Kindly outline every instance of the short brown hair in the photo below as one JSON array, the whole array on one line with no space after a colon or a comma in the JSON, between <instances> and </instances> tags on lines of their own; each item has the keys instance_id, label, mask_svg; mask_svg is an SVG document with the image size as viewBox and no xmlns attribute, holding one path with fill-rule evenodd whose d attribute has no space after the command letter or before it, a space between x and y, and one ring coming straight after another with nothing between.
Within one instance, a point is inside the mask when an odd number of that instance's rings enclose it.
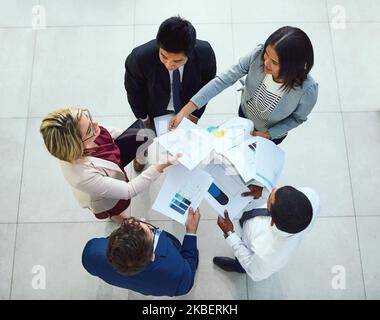
<instances>
[{"instance_id":1,"label":"short brown hair","mask_svg":"<svg viewBox=\"0 0 380 320\"><path fill-rule=\"evenodd\" d=\"M80 108L63 108L49 113L42 121L40 128L40 132L44 140L45 145L51 155L61 160L72 162L86 155L80 131L79 122L81 117L82 111Z\"/></svg>"},{"instance_id":2,"label":"short brown hair","mask_svg":"<svg viewBox=\"0 0 380 320\"><path fill-rule=\"evenodd\" d=\"M152 257L153 251L153 242L147 235L143 227L141 226L139 221L132 217L124 221L120 227L111 233L109 240L107 251L107 259L115 270L120 273L126 275L134 275L144 270L148 264Z\"/></svg>"}]
</instances>

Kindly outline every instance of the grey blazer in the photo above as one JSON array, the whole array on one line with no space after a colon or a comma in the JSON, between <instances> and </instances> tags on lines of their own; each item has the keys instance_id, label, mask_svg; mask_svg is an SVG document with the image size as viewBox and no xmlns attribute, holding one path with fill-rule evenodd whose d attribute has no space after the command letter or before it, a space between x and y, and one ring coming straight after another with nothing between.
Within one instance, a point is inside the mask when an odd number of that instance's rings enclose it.
<instances>
[{"instance_id":1,"label":"grey blazer","mask_svg":"<svg viewBox=\"0 0 380 320\"><path fill-rule=\"evenodd\" d=\"M198 93L190 99L199 109L207 103L211 99L241 78L246 75L245 86L242 94L241 103L244 113L247 101L252 98L257 88L263 80L265 76L263 69L261 56L263 49L263 45L258 45L254 51L239 59L238 64L234 65L228 70L217 76L203 87ZM284 136L289 131L307 120L307 117L312 110L316 103L318 95L318 85L309 74L302 86L292 89L288 92L285 91L280 101L268 120L268 131L273 139Z\"/></svg>"}]
</instances>

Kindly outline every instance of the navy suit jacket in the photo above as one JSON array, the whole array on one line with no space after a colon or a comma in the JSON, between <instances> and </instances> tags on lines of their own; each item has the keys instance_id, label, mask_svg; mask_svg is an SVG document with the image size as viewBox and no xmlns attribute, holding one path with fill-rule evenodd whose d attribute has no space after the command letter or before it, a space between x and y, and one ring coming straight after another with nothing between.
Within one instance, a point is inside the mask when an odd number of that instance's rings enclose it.
<instances>
[{"instance_id":1,"label":"navy suit jacket","mask_svg":"<svg viewBox=\"0 0 380 320\"><path fill-rule=\"evenodd\" d=\"M155 252L155 260L150 262L147 266L145 270L133 276L123 275L114 270L107 259L106 254L109 238L96 238L89 240L84 249L82 256L82 263L85 269L91 274L100 278L109 284L138 292L145 295L164 296L176 296L185 294L189 292L193 286L198 256L197 243L197 236L185 235L182 248L178 248L172 239L164 232L161 233Z\"/></svg>"},{"instance_id":2,"label":"navy suit jacket","mask_svg":"<svg viewBox=\"0 0 380 320\"><path fill-rule=\"evenodd\" d=\"M128 100L134 114L138 118L145 118L148 114L151 119L168 113L167 108L170 98L170 79L169 72L159 59L159 48L155 39L154 39L134 49L127 58L125 64L125 75L124 84L127 92ZM183 106L206 84L216 76L216 60L214 52L210 44L206 41L196 40L196 44L193 52L189 55L188 60L184 67L180 95ZM204 107L193 112L196 117L200 118L205 109Z\"/></svg>"}]
</instances>

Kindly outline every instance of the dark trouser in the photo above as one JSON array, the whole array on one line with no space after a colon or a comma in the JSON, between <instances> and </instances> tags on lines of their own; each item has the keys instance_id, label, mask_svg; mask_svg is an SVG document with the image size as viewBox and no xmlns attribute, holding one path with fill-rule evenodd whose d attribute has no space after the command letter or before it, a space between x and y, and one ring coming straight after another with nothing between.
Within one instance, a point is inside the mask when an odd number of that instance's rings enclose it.
<instances>
[{"instance_id":1,"label":"dark trouser","mask_svg":"<svg viewBox=\"0 0 380 320\"><path fill-rule=\"evenodd\" d=\"M281 143L287 136L286 134L285 136L277 139L272 139L271 141L275 143L277 145ZM242 109L241 105L240 104L238 113L239 117L246 118L246 117L243 112Z\"/></svg>"},{"instance_id":2,"label":"dark trouser","mask_svg":"<svg viewBox=\"0 0 380 320\"><path fill-rule=\"evenodd\" d=\"M237 258L235 258L235 266L238 272L245 273L246 273L245 269L242 267Z\"/></svg>"}]
</instances>

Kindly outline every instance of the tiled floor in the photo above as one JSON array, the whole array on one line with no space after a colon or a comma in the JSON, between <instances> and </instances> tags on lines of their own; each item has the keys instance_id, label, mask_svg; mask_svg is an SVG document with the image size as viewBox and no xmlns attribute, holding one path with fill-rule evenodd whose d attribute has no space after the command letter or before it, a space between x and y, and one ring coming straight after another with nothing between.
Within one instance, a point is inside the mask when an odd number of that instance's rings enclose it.
<instances>
[{"instance_id":1,"label":"tiled floor","mask_svg":"<svg viewBox=\"0 0 380 320\"><path fill-rule=\"evenodd\" d=\"M254 283L244 275L230 274L218 270L212 263L213 255L231 255L232 251L225 242L215 222L216 214L206 203L201 204L202 219L199 229L200 263L194 288L183 299L380 299L380 254L378 249L380 221L380 98L378 94L380 67L380 43L377 39L380 29L380 2L372 0L308 0L273 0L269 2L252 0L159 0L0 0L0 136L0 164L0 299L138 299L151 298L109 286L87 274L81 265L80 255L85 242L92 237L107 235L116 227L113 223L95 220L91 214L79 208L62 176L56 161L45 150L38 129L42 116L59 106L87 106L101 122L125 128L134 118L127 103L123 84L124 60L133 47L153 38L161 21L178 13L192 21L197 29L199 38L208 40L215 49L219 73L267 38L272 31L283 25L299 26L308 33L314 45L315 63L312 74L320 86L320 96L316 107L306 123L292 132L282 145L286 153L286 163L280 183L313 187L320 193L322 208L315 226L286 268L263 282ZM146 217L181 238L183 227L150 209L162 182L162 178L144 193L132 201L131 211L133 215ZM204 126L221 123L237 113L238 97L235 85L211 101L200 124ZM32 7L39 4L46 9L47 29L38 30L31 29ZM46 288L36 290L31 286L36 266L44 266L46 273ZM337 270L343 270L345 274L345 289L333 289ZM343 30L336 26L337 18L347 18ZM128 169L129 177L136 174Z\"/></svg>"}]
</instances>

